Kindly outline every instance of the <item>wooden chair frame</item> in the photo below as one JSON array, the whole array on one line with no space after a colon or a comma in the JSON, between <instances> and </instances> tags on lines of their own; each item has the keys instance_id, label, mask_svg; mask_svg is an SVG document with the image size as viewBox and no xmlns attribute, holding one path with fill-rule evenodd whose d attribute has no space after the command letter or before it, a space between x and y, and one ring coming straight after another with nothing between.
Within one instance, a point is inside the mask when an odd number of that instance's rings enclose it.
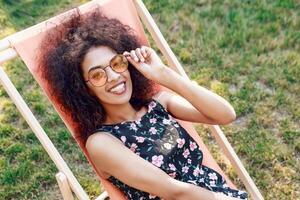
<instances>
[{"instance_id":1,"label":"wooden chair frame","mask_svg":"<svg viewBox=\"0 0 300 200\"><path fill-rule=\"evenodd\" d=\"M73 200L73 191L79 200L88 200L89 198L69 168L35 117L3 69L1 64L18 56L17 52L12 47L8 39L10 36L0 41L0 81L6 91L39 140L57 167L59 171L56 175L56 178L64 200ZM183 68L179 62L163 36L143 2L140 0L132 0L134 3L139 16L142 21L153 38L158 47L167 60L169 66L175 70L185 78L189 79ZM218 125L208 125L208 126L217 142L227 157L253 199L258 200L263 200L263 197L246 170L232 147ZM103 192L96 200L103 200L108 197L107 192Z\"/></svg>"}]
</instances>

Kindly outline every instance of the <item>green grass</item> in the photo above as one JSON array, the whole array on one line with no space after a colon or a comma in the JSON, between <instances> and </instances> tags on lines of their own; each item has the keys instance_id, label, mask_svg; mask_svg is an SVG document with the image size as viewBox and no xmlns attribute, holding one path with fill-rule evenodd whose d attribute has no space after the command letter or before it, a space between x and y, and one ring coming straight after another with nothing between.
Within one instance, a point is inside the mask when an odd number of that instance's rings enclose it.
<instances>
[{"instance_id":1,"label":"green grass","mask_svg":"<svg viewBox=\"0 0 300 200\"><path fill-rule=\"evenodd\" d=\"M230 0L223 1L201 0L166 0L156 1L144 0L146 5L172 49L186 69L191 79L225 97L234 107L237 113L237 120L230 125L221 127L233 147L266 199L300 199L300 78L300 3L295 0ZM0 199L61 199L55 178L57 169L1 86L0 91ZM32 110L55 145L62 154L81 184L92 198L100 194L100 186L96 176L68 131L22 62L17 59L4 66L7 73ZM28 0L24 1L0 0L0 34L1 38L32 25L82 3L84 1L56 0ZM196 128L220 165L240 189L244 187L232 167L219 148L206 128L197 125Z\"/></svg>"}]
</instances>

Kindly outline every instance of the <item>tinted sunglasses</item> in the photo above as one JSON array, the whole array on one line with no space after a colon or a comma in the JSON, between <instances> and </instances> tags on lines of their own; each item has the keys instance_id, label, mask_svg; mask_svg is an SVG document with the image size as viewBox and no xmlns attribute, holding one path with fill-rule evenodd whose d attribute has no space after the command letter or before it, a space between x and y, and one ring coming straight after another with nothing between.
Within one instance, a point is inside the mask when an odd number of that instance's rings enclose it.
<instances>
[{"instance_id":1,"label":"tinted sunglasses","mask_svg":"<svg viewBox=\"0 0 300 200\"><path fill-rule=\"evenodd\" d=\"M110 66L112 70L118 73L121 73L127 70L128 68L128 61L125 56L121 54L117 54L110 60L110 64L109 65L105 67L101 66L96 66L90 69L88 73L88 80L85 80L85 82L90 82L93 86L98 87L105 85L107 81L107 75L105 69Z\"/></svg>"}]
</instances>

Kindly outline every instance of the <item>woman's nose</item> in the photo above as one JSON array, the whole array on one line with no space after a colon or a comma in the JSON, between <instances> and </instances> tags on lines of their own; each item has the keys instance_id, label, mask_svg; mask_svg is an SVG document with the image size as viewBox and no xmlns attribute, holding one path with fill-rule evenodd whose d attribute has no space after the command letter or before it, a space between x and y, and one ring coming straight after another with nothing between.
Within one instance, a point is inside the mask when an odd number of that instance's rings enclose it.
<instances>
[{"instance_id":1,"label":"woman's nose","mask_svg":"<svg viewBox=\"0 0 300 200\"><path fill-rule=\"evenodd\" d=\"M116 80L118 80L120 77L121 76L120 73L118 73L112 70L111 67L107 67L106 70L108 81L109 82Z\"/></svg>"}]
</instances>

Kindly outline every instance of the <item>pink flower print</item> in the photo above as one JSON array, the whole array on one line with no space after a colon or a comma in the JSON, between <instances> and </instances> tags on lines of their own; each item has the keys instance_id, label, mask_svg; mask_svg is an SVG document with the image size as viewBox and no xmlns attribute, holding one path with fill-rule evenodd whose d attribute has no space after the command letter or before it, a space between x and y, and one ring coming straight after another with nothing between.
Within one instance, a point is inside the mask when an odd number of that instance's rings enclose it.
<instances>
[{"instance_id":1,"label":"pink flower print","mask_svg":"<svg viewBox=\"0 0 300 200\"><path fill-rule=\"evenodd\" d=\"M150 121L150 123L156 123L157 119L156 118L152 118L148 121Z\"/></svg>"},{"instance_id":2,"label":"pink flower print","mask_svg":"<svg viewBox=\"0 0 300 200\"><path fill-rule=\"evenodd\" d=\"M156 105L156 103L152 101L152 102L149 103L148 108L148 114Z\"/></svg>"},{"instance_id":3,"label":"pink flower print","mask_svg":"<svg viewBox=\"0 0 300 200\"><path fill-rule=\"evenodd\" d=\"M168 175L173 178L176 178L176 172L171 172L173 173L169 173Z\"/></svg>"},{"instance_id":4,"label":"pink flower print","mask_svg":"<svg viewBox=\"0 0 300 200\"><path fill-rule=\"evenodd\" d=\"M185 166L182 168L182 172L187 173L188 173L189 167L188 166Z\"/></svg>"},{"instance_id":5,"label":"pink flower print","mask_svg":"<svg viewBox=\"0 0 300 200\"><path fill-rule=\"evenodd\" d=\"M136 139L138 143L143 143L145 139L146 138L142 137L137 136Z\"/></svg>"},{"instance_id":6,"label":"pink flower print","mask_svg":"<svg viewBox=\"0 0 300 200\"><path fill-rule=\"evenodd\" d=\"M126 141L126 137L125 136L121 136L121 139L124 144Z\"/></svg>"},{"instance_id":7,"label":"pink flower print","mask_svg":"<svg viewBox=\"0 0 300 200\"><path fill-rule=\"evenodd\" d=\"M137 147L139 147L134 143L132 143L130 149L131 151L135 152Z\"/></svg>"},{"instance_id":8,"label":"pink flower print","mask_svg":"<svg viewBox=\"0 0 300 200\"><path fill-rule=\"evenodd\" d=\"M149 103L149 107L151 107L152 108L156 106L156 103L152 101L152 102Z\"/></svg>"},{"instance_id":9,"label":"pink flower print","mask_svg":"<svg viewBox=\"0 0 300 200\"><path fill-rule=\"evenodd\" d=\"M193 174L193 175L197 177L198 175L199 177L200 169L198 167L194 169Z\"/></svg>"},{"instance_id":10,"label":"pink flower print","mask_svg":"<svg viewBox=\"0 0 300 200\"><path fill-rule=\"evenodd\" d=\"M189 159L187 160L188 164L191 164L192 161L193 160Z\"/></svg>"},{"instance_id":11,"label":"pink flower print","mask_svg":"<svg viewBox=\"0 0 300 200\"><path fill-rule=\"evenodd\" d=\"M208 173L209 179L216 180L217 180L217 176L216 173L210 173L209 174Z\"/></svg>"},{"instance_id":12,"label":"pink flower print","mask_svg":"<svg viewBox=\"0 0 300 200\"><path fill-rule=\"evenodd\" d=\"M155 166L160 167L163 163L163 156L161 155L157 156L156 155L152 156L152 164L157 165Z\"/></svg>"},{"instance_id":13,"label":"pink flower print","mask_svg":"<svg viewBox=\"0 0 300 200\"><path fill-rule=\"evenodd\" d=\"M135 130L136 132L137 128L135 123L131 123L130 125L130 129Z\"/></svg>"},{"instance_id":14,"label":"pink flower print","mask_svg":"<svg viewBox=\"0 0 300 200\"><path fill-rule=\"evenodd\" d=\"M216 185L215 186L215 181L210 181L209 183L211 187L215 187Z\"/></svg>"},{"instance_id":15,"label":"pink flower print","mask_svg":"<svg viewBox=\"0 0 300 200\"><path fill-rule=\"evenodd\" d=\"M136 120L135 121L136 124L140 124L141 120L141 118Z\"/></svg>"},{"instance_id":16,"label":"pink flower print","mask_svg":"<svg viewBox=\"0 0 300 200\"><path fill-rule=\"evenodd\" d=\"M156 134L157 131L155 127L151 127L149 130L150 133L152 134Z\"/></svg>"},{"instance_id":17,"label":"pink flower print","mask_svg":"<svg viewBox=\"0 0 300 200\"><path fill-rule=\"evenodd\" d=\"M181 148L182 148L185 143L185 139L183 138L184 139L179 138L175 141L178 143L178 147Z\"/></svg>"},{"instance_id":18,"label":"pink flower print","mask_svg":"<svg viewBox=\"0 0 300 200\"><path fill-rule=\"evenodd\" d=\"M189 156L187 155L190 155L189 149L186 149L183 153L182 155L186 158Z\"/></svg>"},{"instance_id":19,"label":"pink flower print","mask_svg":"<svg viewBox=\"0 0 300 200\"><path fill-rule=\"evenodd\" d=\"M163 119L163 124L165 124L170 125L171 123L172 122L168 119L163 118L165 119Z\"/></svg>"},{"instance_id":20,"label":"pink flower print","mask_svg":"<svg viewBox=\"0 0 300 200\"><path fill-rule=\"evenodd\" d=\"M192 151L193 151L197 148L197 144L195 142L191 142L190 140L190 145L189 146L191 150Z\"/></svg>"},{"instance_id":21,"label":"pink flower print","mask_svg":"<svg viewBox=\"0 0 300 200\"><path fill-rule=\"evenodd\" d=\"M172 146L170 143L164 143L164 147L169 150L173 147Z\"/></svg>"},{"instance_id":22,"label":"pink flower print","mask_svg":"<svg viewBox=\"0 0 300 200\"><path fill-rule=\"evenodd\" d=\"M170 170L175 171L176 171L176 168L174 164L169 164Z\"/></svg>"}]
</instances>

